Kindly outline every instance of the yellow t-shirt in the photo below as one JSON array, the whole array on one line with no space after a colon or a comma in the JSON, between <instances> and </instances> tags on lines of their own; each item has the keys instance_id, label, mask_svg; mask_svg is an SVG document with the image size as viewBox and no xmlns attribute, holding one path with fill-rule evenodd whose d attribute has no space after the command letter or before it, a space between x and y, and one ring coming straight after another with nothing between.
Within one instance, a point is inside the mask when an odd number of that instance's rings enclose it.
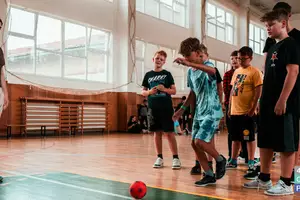
<instances>
[{"instance_id":1,"label":"yellow t-shirt","mask_svg":"<svg viewBox=\"0 0 300 200\"><path fill-rule=\"evenodd\" d=\"M231 81L232 89L231 110L231 115L243 115L248 113L248 112L252 107L255 94L255 88L263 84L263 80L261 71L257 68L252 66L245 68L240 67L234 71L234 73Z\"/></svg>"}]
</instances>

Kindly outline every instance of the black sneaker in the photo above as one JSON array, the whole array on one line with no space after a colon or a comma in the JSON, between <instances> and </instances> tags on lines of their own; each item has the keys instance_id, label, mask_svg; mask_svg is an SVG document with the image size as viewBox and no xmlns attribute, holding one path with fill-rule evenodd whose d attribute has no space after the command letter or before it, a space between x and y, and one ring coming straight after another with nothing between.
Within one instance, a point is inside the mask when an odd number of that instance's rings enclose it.
<instances>
[{"instance_id":1,"label":"black sneaker","mask_svg":"<svg viewBox=\"0 0 300 200\"><path fill-rule=\"evenodd\" d=\"M193 175L200 175L201 173L201 167L196 165L191 169L190 174Z\"/></svg>"},{"instance_id":2,"label":"black sneaker","mask_svg":"<svg viewBox=\"0 0 300 200\"><path fill-rule=\"evenodd\" d=\"M294 169L292 172L291 179L291 183L294 184Z\"/></svg>"},{"instance_id":3,"label":"black sneaker","mask_svg":"<svg viewBox=\"0 0 300 200\"><path fill-rule=\"evenodd\" d=\"M222 155L220 156L224 159L220 162L216 162L216 179L220 179L225 175L226 171L226 165L227 161L225 157Z\"/></svg>"},{"instance_id":4,"label":"black sneaker","mask_svg":"<svg viewBox=\"0 0 300 200\"><path fill-rule=\"evenodd\" d=\"M197 187L201 187L209 185L213 185L216 184L216 180L215 177L206 175L207 176L205 176L199 181L195 182L195 184Z\"/></svg>"},{"instance_id":5,"label":"black sneaker","mask_svg":"<svg viewBox=\"0 0 300 200\"><path fill-rule=\"evenodd\" d=\"M257 176L258 178L258 173L254 167L248 169L247 174L244 175L244 178L248 180L254 180Z\"/></svg>"}]
</instances>

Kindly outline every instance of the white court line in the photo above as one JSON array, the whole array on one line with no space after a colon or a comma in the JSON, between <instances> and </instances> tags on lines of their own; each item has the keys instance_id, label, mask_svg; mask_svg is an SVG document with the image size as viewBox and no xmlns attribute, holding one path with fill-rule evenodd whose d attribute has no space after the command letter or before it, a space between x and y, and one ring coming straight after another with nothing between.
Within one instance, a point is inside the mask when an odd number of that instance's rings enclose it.
<instances>
[{"instance_id":1,"label":"white court line","mask_svg":"<svg viewBox=\"0 0 300 200\"><path fill-rule=\"evenodd\" d=\"M89 188L87 188L70 184L65 183L57 181L50 180L42 178L35 177L12 171L2 170L0 171L10 174L21 176L23 176L28 178L51 183L68 187L82 190L91 192L103 194L111 196L118 197L124 199L128 199L132 200L132 198L127 196L120 195L108 192L100 191L101 190L96 190Z\"/></svg>"}]
</instances>

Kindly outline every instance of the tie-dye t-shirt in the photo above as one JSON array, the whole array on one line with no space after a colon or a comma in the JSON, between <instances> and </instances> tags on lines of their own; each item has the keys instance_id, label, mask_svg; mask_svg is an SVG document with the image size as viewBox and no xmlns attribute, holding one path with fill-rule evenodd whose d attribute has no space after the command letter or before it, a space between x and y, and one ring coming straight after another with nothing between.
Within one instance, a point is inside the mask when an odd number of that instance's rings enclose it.
<instances>
[{"instance_id":1,"label":"tie-dye t-shirt","mask_svg":"<svg viewBox=\"0 0 300 200\"><path fill-rule=\"evenodd\" d=\"M215 119L221 119L223 116L222 108L220 102L217 90L217 86L216 75L212 75L212 76L200 70L194 70L193 68L189 68L187 74L188 86L192 90L193 90L196 96L196 108L195 113L194 120L201 120L206 117L210 116ZM209 62L211 61L207 61L202 64L211 67L215 68L214 67L213 63Z\"/></svg>"}]
</instances>

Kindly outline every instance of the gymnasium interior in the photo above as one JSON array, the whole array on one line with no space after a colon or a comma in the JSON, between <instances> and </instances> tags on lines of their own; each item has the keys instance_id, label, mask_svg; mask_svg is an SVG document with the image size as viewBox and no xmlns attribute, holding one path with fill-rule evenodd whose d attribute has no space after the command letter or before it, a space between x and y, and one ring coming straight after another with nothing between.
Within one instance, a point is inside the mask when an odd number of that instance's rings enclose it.
<instances>
[{"instance_id":1,"label":"gymnasium interior","mask_svg":"<svg viewBox=\"0 0 300 200\"><path fill-rule=\"evenodd\" d=\"M225 72L231 69L229 57L231 53L243 46L251 47L254 53L252 65L263 71L264 63L263 50L267 36L265 25L259 19L265 13L271 10L278 0L0 0L0 17L4 23L1 30L2 48L5 58L5 75L8 89L9 105L2 113L0 124L0 175L4 177L0 187L0 200L92 200L101 199L106 200L133 199L129 192L130 185L136 181L141 181L147 185L147 192L143 200L228 199L258 200L265 199L300 199L299 193L283 197L272 197L264 195L263 190L251 190L241 187L247 181L242 177L247 167L242 161L237 170L229 171L215 186L203 187L195 187L194 182L200 179L202 175L190 175L190 169L194 166L195 155L191 146L191 135L176 134L179 156L182 166L181 170L172 170L172 154L169 148L167 139L163 136L163 150L165 165L162 169L152 168L156 157L153 134L145 129L139 133L128 133L128 122L131 116L137 116L145 98L141 95L143 78L146 72L153 70L153 54L159 50L163 50L168 54L164 68L173 74L177 92L172 98L174 108L181 102L181 98L189 94L190 89L187 85L187 68L172 62L177 58L180 42L189 37L196 37L207 46L210 59L218 69L222 78ZM217 150L228 157L226 119L222 119L215 141ZM291 24L300 30L300 0L286 0L292 7ZM273 182L278 180L280 175L280 157L272 166Z\"/></svg>"}]
</instances>

